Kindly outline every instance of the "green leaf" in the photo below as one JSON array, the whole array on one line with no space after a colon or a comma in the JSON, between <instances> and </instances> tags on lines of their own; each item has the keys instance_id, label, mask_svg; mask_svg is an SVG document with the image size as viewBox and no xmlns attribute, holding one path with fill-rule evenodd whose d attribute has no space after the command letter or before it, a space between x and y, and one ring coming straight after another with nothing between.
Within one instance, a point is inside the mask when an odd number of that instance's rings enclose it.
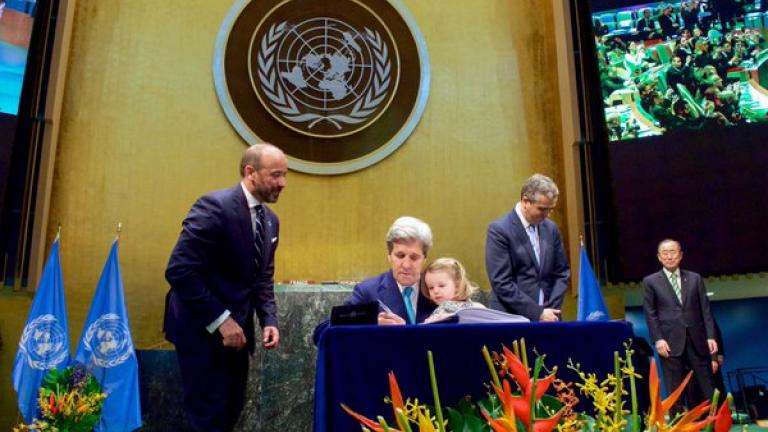
<instances>
[{"instance_id":1,"label":"green leaf","mask_svg":"<svg viewBox=\"0 0 768 432\"><path fill-rule=\"evenodd\" d=\"M502 411L502 408L497 396L493 395L487 399L481 400L477 403L478 407L483 409L490 414L494 418L498 417Z\"/></svg>"},{"instance_id":2,"label":"green leaf","mask_svg":"<svg viewBox=\"0 0 768 432\"><path fill-rule=\"evenodd\" d=\"M473 412L464 412L451 408L447 408L448 418L448 430L455 432L472 432L487 431L491 429L483 417L481 417Z\"/></svg>"},{"instance_id":3,"label":"green leaf","mask_svg":"<svg viewBox=\"0 0 768 432\"><path fill-rule=\"evenodd\" d=\"M557 412L564 406L562 402L554 396L545 393L539 401L536 408L536 414L537 418L548 417ZM542 406L548 408L551 412L551 414L547 414L544 410Z\"/></svg>"}]
</instances>

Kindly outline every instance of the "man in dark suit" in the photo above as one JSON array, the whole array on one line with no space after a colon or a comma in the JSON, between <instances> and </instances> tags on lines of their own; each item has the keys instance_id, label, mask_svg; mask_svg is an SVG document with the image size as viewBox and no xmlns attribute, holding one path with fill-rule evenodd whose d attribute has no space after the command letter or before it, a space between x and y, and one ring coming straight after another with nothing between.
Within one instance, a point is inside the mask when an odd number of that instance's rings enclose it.
<instances>
[{"instance_id":1,"label":"man in dark suit","mask_svg":"<svg viewBox=\"0 0 768 432\"><path fill-rule=\"evenodd\" d=\"M416 218L405 216L397 219L390 228L386 236L386 242L391 269L377 276L364 280L354 287L352 294L345 304L357 304L379 301L382 305L377 322L381 325L397 325L422 323L437 306L422 295L419 288L421 273L424 267L427 254L432 245L432 233L428 224Z\"/></svg>"},{"instance_id":2,"label":"man in dark suit","mask_svg":"<svg viewBox=\"0 0 768 432\"><path fill-rule=\"evenodd\" d=\"M264 203L275 203L286 184L287 160L282 151L270 144L258 144L248 148L243 155L240 166L241 181L233 187L213 192L198 199L183 222L181 233L169 261L165 277L172 286L166 298L164 329L167 339L175 345L183 383L185 416L191 429L195 431L228 431L233 429L243 407L248 368L248 356L255 348L254 311L260 321L263 349L274 349L278 344L277 311L273 289L274 255L278 244L279 222L277 217Z\"/></svg>"},{"instance_id":3,"label":"man in dark suit","mask_svg":"<svg viewBox=\"0 0 768 432\"><path fill-rule=\"evenodd\" d=\"M491 308L525 316L532 321L558 321L570 274L569 268L558 228L548 217L557 204L559 190L551 178L540 174L535 174L526 180L522 187L520 200L512 211L492 223L488 229L486 243L486 268L492 287L490 302Z\"/></svg>"},{"instance_id":4,"label":"man in dark suit","mask_svg":"<svg viewBox=\"0 0 768 432\"><path fill-rule=\"evenodd\" d=\"M715 340L715 328L701 275L678 267L684 254L678 241L669 239L661 241L657 249L657 257L664 268L644 278L644 300L643 307L651 338L660 357L666 390L670 393L677 389L689 371L694 371L691 383L694 387L689 393L688 407L692 407L699 403L712 397L713 391L712 373L710 363L711 355L717 351L717 344ZM682 412L684 408L682 401L678 400L672 409L672 413Z\"/></svg>"}]
</instances>

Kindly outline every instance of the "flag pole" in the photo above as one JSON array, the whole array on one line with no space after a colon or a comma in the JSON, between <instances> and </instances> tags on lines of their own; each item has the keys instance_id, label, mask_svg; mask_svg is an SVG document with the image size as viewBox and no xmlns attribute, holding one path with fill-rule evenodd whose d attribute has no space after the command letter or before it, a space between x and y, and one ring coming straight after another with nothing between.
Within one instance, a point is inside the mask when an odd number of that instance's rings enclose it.
<instances>
[{"instance_id":1,"label":"flag pole","mask_svg":"<svg viewBox=\"0 0 768 432\"><path fill-rule=\"evenodd\" d=\"M57 226L57 232L56 236L54 240L55 241L60 239L62 229L62 225L59 223Z\"/></svg>"},{"instance_id":2,"label":"flag pole","mask_svg":"<svg viewBox=\"0 0 768 432\"><path fill-rule=\"evenodd\" d=\"M583 233L580 233L579 236L579 243L581 247L584 247L584 237Z\"/></svg>"},{"instance_id":3,"label":"flag pole","mask_svg":"<svg viewBox=\"0 0 768 432\"><path fill-rule=\"evenodd\" d=\"M119 241L122 230L122 222L118 222L117 224L116 231L116 240Z\"/></svg>"}]
</instances>

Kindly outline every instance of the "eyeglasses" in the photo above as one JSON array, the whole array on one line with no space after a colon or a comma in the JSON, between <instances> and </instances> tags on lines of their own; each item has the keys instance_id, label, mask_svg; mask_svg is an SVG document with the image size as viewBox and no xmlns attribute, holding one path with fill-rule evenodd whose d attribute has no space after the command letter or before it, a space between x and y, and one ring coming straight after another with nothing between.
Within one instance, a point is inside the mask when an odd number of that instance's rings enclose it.
<instances>
[{"instance_id":1,"label":"eyeglasses","mask_svg":"<svg viewBox=\"0 0 768 432\"><path fill-rule=\"evenodd\" d=\"M675 256L679 254L681 252L678 250L662 250L664 251L659 251L659 255L664 256Z\"/></svg>"},{"instance_id":2,"label":"eyeglasses","mask_svg":"<svg viewBox=\"0 0 768 432\"><path fill-rule=\"evenodd\" d=\"M556 206L553 206L549 207L537 205L536 202L531 200L527 198L522 198L526 201L532 205L539 211L543 213L547 213L551 212L555 210Z\"/></svg>"}]
</instances>

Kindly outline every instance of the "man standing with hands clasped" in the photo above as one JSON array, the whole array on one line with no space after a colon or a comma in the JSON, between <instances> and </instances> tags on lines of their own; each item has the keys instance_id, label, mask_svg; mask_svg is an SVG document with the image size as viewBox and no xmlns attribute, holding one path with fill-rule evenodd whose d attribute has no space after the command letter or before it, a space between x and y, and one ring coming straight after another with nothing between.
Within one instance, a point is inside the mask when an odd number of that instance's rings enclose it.
<instances>
[{"instance_id":1,"label":"man standing with hands clasped","mask_svg":"<svg viewBox=\"0 0 768 432\"><path fill-rule=\"evenodd\" d=\"M513 210L491 224L488 229L486 243L486 268L492 287L490 308L524 316L532 321L559 321L559 315L566 291L570 273L558 226L547 217L557 204L559 190L552 179L541 174L535 174L525 181L521 189L521 198Z\"/></svg>"},{"instance_id":2,"label":"man standing with hands clasped","mask_svg":"<svg viewBox=\"0 0 768 432\"><path fill-rule=\"evenodd\" d=\"M670 394L680 385L689 371L693 371L693 376L688 385L694 387L687 391L689 408L713 396L713 384L710 366L711 355L717 351L714 324L703 281L700 274L679 268L683 255L680 243L670 238L659 243L656 256L664 268L644 278L644 300L643 307L651 338L660 357L666 390ZM679 413L685 410L680 398L672 409L671 414Z\"/></svg>"},{"instance_id":3,"label":"man standing with hands clasped","mask_svg":"<svg viewBox=\"0 0 768 432\"><path fill-rule=\"evenodd\" d=\"M264 203L275 203L286 184L287 160L283 152L272 144L259 144L249 147L243 154L240 164L241 181L233 187L208 194L198 199L185 218L179 238L170 258L165 275L172 288L167 295L164 328L166 338L175 345L183 383L185 416L191 431L232 431L243 407L248 371L249 354L255 350L254 312L258 317L261 328L262 348L275 349L278 344L277 310L273 288L274 256L278 244L279 222L277 217Z\"/></svg>"}]
</instances>

